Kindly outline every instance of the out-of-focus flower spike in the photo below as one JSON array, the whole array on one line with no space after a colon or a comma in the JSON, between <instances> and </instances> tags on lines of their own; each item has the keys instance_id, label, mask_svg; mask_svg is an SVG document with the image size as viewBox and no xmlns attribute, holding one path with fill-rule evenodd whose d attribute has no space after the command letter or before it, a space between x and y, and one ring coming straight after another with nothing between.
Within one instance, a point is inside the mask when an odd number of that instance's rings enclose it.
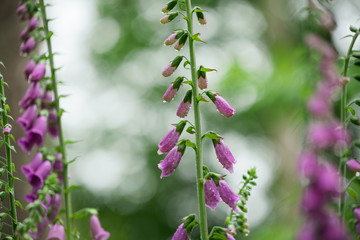
<instances>
[{"instance_id":1,"label":"out-of-focus flower spike","mask_svg":"<svg viewBox=\"0 0 360 240\"><path fill-rule=\"evenodd\" d=\"M32 72L29 76L29 81L36 82L37 82L43 78L45 74L46 70L46 67L44 63L38 63L34 68Z\"/></svg>"},{"instance_id":2,"label":"out-of-focus flower spike","mask_svg":"<svg viewBox=\"0 0 360 240\"><path fill-rule=\"evenodd\" d=\"M65 230L63 226L58 222L57 222L53 225L52 225L49 231L48 235L47 240L65 240Z\"/></svg>"},{"instance_id":3,"label":"out-of-focus flower spike","mask_svg":"<svg viewBox=\"0 0 360 240\"><path fill-rule=\"evenodd\" d=\"M31 175L35 172L38 167L42 164L43 160L43 154L40 152L39 152L35 154L32 160L29 164L22 166L21 169L23 173L28 180L30 180Z\"/></svg>"},{"instance_id":4,"label":"out-of-focus flower spike","mask_svg":"<svg viewBox=\"0 0 360 240\"><path fill-rule=\"evenodd\" d=\"M25 67L25 68L24 72L27 79L28 79L29 76L33 71L36 65L36 62L32 59L30 60L29 60Z\"/></svg>"},{"instance_id":5,"label":"out-of-focus flower spike","mask_svg":"<svg viewBox=\"0 0 360 240\"><path fill-rule=\"evenodd\" d=\"M31 174L29 183L35 188L40 187L42 187L46 178L50 173L51 169L51 164L49 160L43 161L33 174Z\"/></svg>"},{"instance_id":6,"label":"out-of-focus flower spike","mask_svg":"<svg viewBox=\"0 0 360 240\"><path fill-rule=\"evenodd\" d=\"M20 106L25 109L34 104L36 100L40 97L41 91L40 85L41 84L33 82L35 83L31 83L29 87L21 101L19 103Z\"/></svg>"}]
</instances>

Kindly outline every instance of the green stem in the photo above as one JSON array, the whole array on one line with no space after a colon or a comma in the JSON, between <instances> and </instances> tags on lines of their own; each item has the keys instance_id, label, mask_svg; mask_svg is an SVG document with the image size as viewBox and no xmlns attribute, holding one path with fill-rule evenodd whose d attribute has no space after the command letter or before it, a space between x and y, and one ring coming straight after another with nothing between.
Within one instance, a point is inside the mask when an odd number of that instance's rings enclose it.
<instances>
[{"instance_id":1,"label":"green stem","mask_svg":"<svg viewBox=\"0 0 360 240\"><path fill-rule=\"evenodd\" d=\"M192 39L193 31L193 22L191 4L191 0L186 0L186 5L187 21L188 31L190 35L189 38L190 60L192 81L193 101L194 107L194 113L196 133L196 176L198 196L198 201L200 221L200 231L202 240L207 240L208 238L207 219L206 214L205 199L204 190L203 167L202 150L201 125L199 103L197 99L198 91L197 83L196 64L195 53L194 40Z\"/></svg>"},{"instance_id":2,"label":"green stem","mask_svg":"<svg viewBox=\"0 0 360 240\"><path fill-rule=\"evenodd\" d=\"M345 128L346 128L347 106L347 86L345 83L342 88L341 97L341 104L340 102L341 108L341 121L344 127ZM360 32L356 32L353 37L346 56L344 60L343 77L347 77L348 75L349 64L352 52L353 47ZM347 158L341 155L339 167L339 170L342 174L346 182L346 164ZM344 213L346 202L345 194L342 194L339 201L339 209L340 213L344 218Z\"/></svg>"},{"instance_id":3,"label":"green stem","mask_svg":"<svg viewBox=\"0 0 360 240\"><path fill-rule=\"evenodd\" d=\"M41 9L44 27L44 29L48 51L50 65L51 71L51 78L52 86L54 93L55 101L54 99L55 106L57 113L57 119L59 131L59 144L62 156L62 160L64 165L63 175L64 183L64 191L66 214L66 228L67 240L73 240L72 233L72 212L71 197L69 189L68 165L66 158L66 148L63 135L61 119L61 114L62 110L60 108L56 77L55 72L56 70L54 66L52 47L49 33L50 33L48 26L48 21L46 15L46 11L45 7L44 0L39 0L40 2Z\"/></svg>"},{"instance_id":4,"label":"green stem","mask_svg":"<svg viewBox=\"0 0 360 240\"><path fill-rule=\"evenodd\" d=\"M5 147L6 151L7 169L8 184L9 190L8 190L10 202L10 210L12 225L12 229L15 240L19 238L15 236L17 225L17 221L16 206L15 201L14 180L12 166L13 166L11 154L10 144L10 140L9 135L5 134L4 135ZM6 100L4 92L4 84L3 77L0 73L0 92L2 113L2 117L3 127L5 127L8 123L8 117L6 109L6 105L5 100Z\"/></svg>"}]
</instances>

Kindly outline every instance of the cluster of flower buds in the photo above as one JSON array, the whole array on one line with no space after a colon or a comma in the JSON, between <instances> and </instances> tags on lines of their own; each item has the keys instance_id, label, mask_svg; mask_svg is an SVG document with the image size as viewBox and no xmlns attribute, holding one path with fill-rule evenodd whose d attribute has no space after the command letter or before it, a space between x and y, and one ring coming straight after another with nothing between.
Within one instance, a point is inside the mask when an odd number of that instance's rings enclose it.
<instances>
[{"instance_id":1,"label":"cluster of flower buds","mask_svg":"<svg viewBox=\"0 0 360 240\"><path fill-rule=\"evenodd\" d=\"M22 42L20 49L20 53L24 55L26 55L30 53L30 52L34 50L37 44L37 40L39 37L38 33L35 31L38 27L38 15L34 3L27 1L29 2L23 3L25 2L21 2L16 12L22 21L28 21L26 26L23 30L20 35L20 38Z\"/></svg>"},{"instance_id":2,"label":"cluster of flower buds","mask_svg":"<svg viewBox=\"0 0 360 240\"><path fill-rule=\"evenodd\" d=\"M200 66L195 74L197 84L182 76L178 77L170 85L163 96L164 102L170 102L174 99L182 85L188 84L191 88L186 92L177 109L176 115L181 118L186 118L194 101L210 102L202 96L207 96L214 104L219 112L226 117L232 117L235 111L224 98L214 91L208 90L208 81L206 73L217 70ZM160 142L158 146L159 147L158 154L162 154L167 153L166 157L158 164L158 168L162 171L160 178L168 176L177 168L187 146L193 147L196 151L196 144L188 140L183 139L179 140L186 124L190 124L186 131L191 134L196 134L196 127L187 120L182 120L171 129ZM224 201L234 211L238 211L236 204L241 197L233 192L220 174L214 173L208 176L204 186L205 190L205 205L214 210L220 201ZM217 157L222 166L233 174L233 165L236 161L229 149L220 136L213 132L207 132L202 138L206 137L212 139ZM174 49L179 51L183 48L187 41L195 41L204 42L198 38L199 34L191 35L190 30L178 29L168 36L164 42L164 46L170 46L174 44ZM161 73L165 77L170 77L176 70L184 59L184 67L193 64L184 56L176 56ZM159 21L164 24L169 22L176 18L180 12L173 10L180 1L176 0L172 0L166 4L162 10L166 15ZM188 239L186 232L186 223L180 225L172 239ZM195 13L200 24L206 24L204 12L201 8L197 7L192 10L192 14ZM230 234L225 233L225 237L229 236L228 239L233 239L234 231ZM184 2L179 3L180 10L184 10L183 8ZM195 96L196 92L202 90L206 90Z\"/></svg>"},{"instance_id":3,"label":"cluster of flower buds","mask_svg":"<svg viewBox=\"0 0 360 240\"><path fill-rule=\"evenodd\" d=\"M319 36L315 35L308 35L306 41L310 48L314 49L321 54L322 58L320 65L320 71L323 80L319 83L313 96L309 99L308 106L308 110L313 118L308 131L308 145L299 158L299 162L302 175L308 179L308 184L305 190L302 201L302 208L303 212L306 217L306 221L298 236L298 240L319 239L348 239L347 233L342 225L341 221L335 214L330 211L329 207L333 202L335 198L339 197L342 191L341 186L341 180L335 167L331 164L319 160L325 158L321 155L326 151L346 146L350 141L350 136L346 129L335 118L332 111L332 96L335 90L341 88L340 79L335 69L336 54L333 48Z\"/></svg>"}]
</instances>

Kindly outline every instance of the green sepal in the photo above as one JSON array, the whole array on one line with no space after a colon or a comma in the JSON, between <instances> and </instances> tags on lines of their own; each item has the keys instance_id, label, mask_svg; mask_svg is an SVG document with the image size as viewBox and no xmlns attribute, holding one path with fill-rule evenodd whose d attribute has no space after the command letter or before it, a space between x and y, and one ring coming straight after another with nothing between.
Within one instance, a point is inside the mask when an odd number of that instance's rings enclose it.
<instances>
[{"instance_id":1,"label":"green sepal","mask_svg":"<svg viewBox=\"0 0 360 240\"><path fill-rule=\"evenodd\" d=\"M188 38L188 33L186 32L180 37L179 42L180 46L181 44L185 44Z\"/></svg>"},{"instance_id":2,"label":"green sepal","mask_svg":"<svg viewBox=\"0 0 360 240\"><path fill-rule=\"evenodd\" d=\"M179 39L180 37L184 35L185 31L186 30L181 29L179 30L174 31L176 32L176 34L175 39Z\"/></svg>"},{"instance_id":3,"label":"green sepal","mask_svg":"<svg viewBox=\"0 0 360 240\"><path fill-rule=\"evenodd\" d=\"M356 26L350 25L349 30L350 28L350 31L355 33L359 30L355 27Z\"/></svg>"},{"instance_id":4,"label":"green sepal","mask_svg":"<svg viewBox=\"0 0 360 240\"><path fill-rule=\"evenodd\" d=\"M205 133L202 137L202 138L206 137L212 139L220 139L224 138L222 137L215 132L213 131L209 131Z\"/></svg>"},{"instance_id":5,"label":"green sepal","mask_svg":"<svg viewBox=\"0 0 360 240\"><path fill-rule=\"evenodd\" d=\"M206 72L201 70L203 68L205 68L201 65L198 70L197 73L197 77L200 78L201 77L206 78Z\"/></svg>"},{"instance_id":6,"label":"green sepal","mask_svg":"<svg viewBox=\"0 0 360 240\"><path fill-rule=\"evenodd\" d=\"M191 36L193 40L198 42L207 43L199 38L200 33L196 33L198 34L195 34Z\"/></svg>"},{"instance_id":7,"label":"green sepal","mask_svg":"<svg viewBox=\"0 0 360 240\"><path fill-rule=\"evenodd\" d=\"M211 172L210 171L208 167L204 165L203 166L203 176L206 176L203 178L207 179L209 177L210 179L210 175L207 174Z\"/></svg>"},{"instance_id":8,"label":"green sepal","mask_svg":"<svg viewBox=\"0 0 360 240\"><path fill-rule=\"evenodd\" d=\"M178 57L175 57L171 63L172 68L173 67L176 67L177 68L183 59L185 57L181 56L176 56Z\"/></svg>"},{"instance_id":9,"label":"green sepal","mask_svg":"<svg viewBox=\"0 0 360 240\"><path fill-rule=\"evenodd\" d=\"M94 208L84 208L72 214L71 218L76 219L80 219L88 215L96 215L98 214L98 210Z\"/></svg>"},{"instance_id":10,"label":"green sepal","mask_svg":"<svg viewBox=\"0 0 360 240\"><path fill-rule=\"evenodd\" d=\"M198 19L204 19L205 18L203 12L204 11L200 8L198 7L194 9L195 12Z\"/></svg>"},{"instance_id":11,"label":"green sepal","mask_svg":"<svg viewBox=\"0 0 360 240\"><path fill-rule=\"evenodd\" d=\"M178 151L182 153L183 156L185 151L186 150L187 142L189 140L183 139L178 143Z\"/></svg>"},{"instance_id":12,"label":"green sepal","mask_svg":"<svg viewBox=\"0 0 360 240\"><path fill-rule=\"evenodd\" d=\"M185 95L184 99L183 100L184 103L189 102L191 103L192 99L192 90L188 90L186 94Z\"/></svg>"},{"instance_id":13,"label":"green sepal","mask_svg":"<svg viewBox=\"0 0 360 240\"><path fill-rule=\"evenodd\" d=\"M215 94L213 91L207 91L205 92L208 97L209 97L211 101L215 102L216 101Z\"/></svg>"},{"instance_id":14,"label":"green sepal","mask_svg":"<svg viewBox=\"0 0 360 240\"><path fill-rule=\"evenodd\" d=\"M172 12L174 13L170 13L168 19L170 21L171 21L176 18L179 14L178 12Z\"/></svg>"},{"instance_id":15,"label":"green sepal","mask_svg":"<svg viewBox=\"0 0 360 240\"><path fill-rule=\"evenodd\" d=\"M180 87L183 82L184 78L185 77L179 76L181 77L177 77L173 83L173 89L175 89L179 90Z\"/></svg>"},{"instance_id":16,"label":"green sepal","mask_svg":"<svg viewBox=\"0 0 360 240\"><path fill-rule=\"evenodd\" d=\"M193 142L189 140L186 141L186 146L189 147L193 148L196 152L196 144Z\"/></svg>"},{"instance_id":17,"label":"green sepal","mask_svg":"<svg viewBox=\"0 0 360 240\"><path fill-rule=\"evenodd\" d=\"M189 126L186 130L186 132L188 132L190 134L194 134L195 132L195 128L193 126Z\"/></svg>"},{"instance_id":18,"label":"green sepal","mask_svg":"<svg viewBox=\"0 0 360 240\"><path fill-rule=\"evenodd\" d=\"M176 132L179 132L181 134L183 130L186 125L187 121L185 120L180 121L177 125L176 123Z\"/></svg>"},{"instance_id":19,"label":"green sepal","mask_svg":"<svg viewBox=\"0 0 360 240\"><path fill-rule=\"evenodd\" d=\"M218 226L214 226L211 231L210 233L209 240L228 240L226 236L226 232L223 227Z\"/></svg>"}]
</instances>

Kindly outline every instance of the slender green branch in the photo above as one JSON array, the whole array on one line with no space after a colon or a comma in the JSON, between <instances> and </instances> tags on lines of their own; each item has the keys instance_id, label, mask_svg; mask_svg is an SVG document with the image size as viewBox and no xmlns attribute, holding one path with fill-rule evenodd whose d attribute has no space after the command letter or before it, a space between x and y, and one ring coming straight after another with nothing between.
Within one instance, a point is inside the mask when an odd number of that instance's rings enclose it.
<instances>
[{"instance_id":1,"label":"slender green branch","mask_svg":"<svg viewBox=\"0 0 360 240\"><path fill-rule=\"evenodd\" d=\"M13 234L15 239L19 239L15 236L17 225L17 220L16 207L15 200L14 181L12 165L13 167L11 152L10 138L8 134L4 134L5 150L6 150L7 168L8 186L9 190L8 191L10 203L10 211L12 224L12 228ZM5 82L3 81L3 77L0 73L0 93L2 113L2 124L4 129L8 123L8 117L6 107L6 102L5 104L6 98L4 92L4 86Z\"/></svg>"},{"instance_id":2,"label":"slender green branch","mask_svg":"<svg viewBox=\"0 0 360 240\"><path fill-rule=\"evenodd\" d=\"M187 26L188 26L189 38L190 59L192 82L193 99L194 109L194 113L196 133L196 176L198 195L198 199L200 226L201 240L207 240L208 238L207 219L206 215L205 198L204 190L203 167L202 151L201 128L200 111L199 107L199 103L197 99L198 92L197 81L196 64L195 53L194 40L192 39L193 31L193 20L191 6L191 0L186 0Z\"/></svg>"},{"instance_id":3,"label":"slender green branch","mask_svg":"<svg viewBox=\"0 0 360 240\"><path fill-rule=\"evenodd\" d=\"M344 127L346 127L347 109L347 86L345 83L342 88L341 95L341 104L340 102L341 108L341 121ZM349 64L353 48L354 45L359 35L359 32L356 32L353 37L347 52L347 54L344 60L343 77L347 77L348 75ZM339 170L342 174L346 182L346 162L347 158L341 155L339 167ZM344 215L344 211L346 203L346 199L344 194L340 197L339 202L339 212L340 212L343 217Z\"/></svg>"},{"instance_id":4,"label":"slender green branch","mask_svg":"<svg viewBox=\"0 0 360 240\"><path fill-rule=\"evenodd\" d=\"M63 135L61 119L61 113L62 111L60 107L59 100L59 96L57 86L57 82L55 72L56 70L54 64L52 47L50 37L51 37L48 25L48 20L46 15L46 11L45 7L44 0L39 0L43 19L44 29L48 51L50 65L51 71L51 80L55 98L55 106L57 113L57 117L59 132L59 142L60 150L62 155L62 159L64 166L63 174L64 184L64 191L66 214L66 228L67 238L65 239L71 240L73 239L72 232L72 215L71 194L69 190L68 192L69 187L68 168L66 157L66 148Z\"/></svg>"}]
</instances>

